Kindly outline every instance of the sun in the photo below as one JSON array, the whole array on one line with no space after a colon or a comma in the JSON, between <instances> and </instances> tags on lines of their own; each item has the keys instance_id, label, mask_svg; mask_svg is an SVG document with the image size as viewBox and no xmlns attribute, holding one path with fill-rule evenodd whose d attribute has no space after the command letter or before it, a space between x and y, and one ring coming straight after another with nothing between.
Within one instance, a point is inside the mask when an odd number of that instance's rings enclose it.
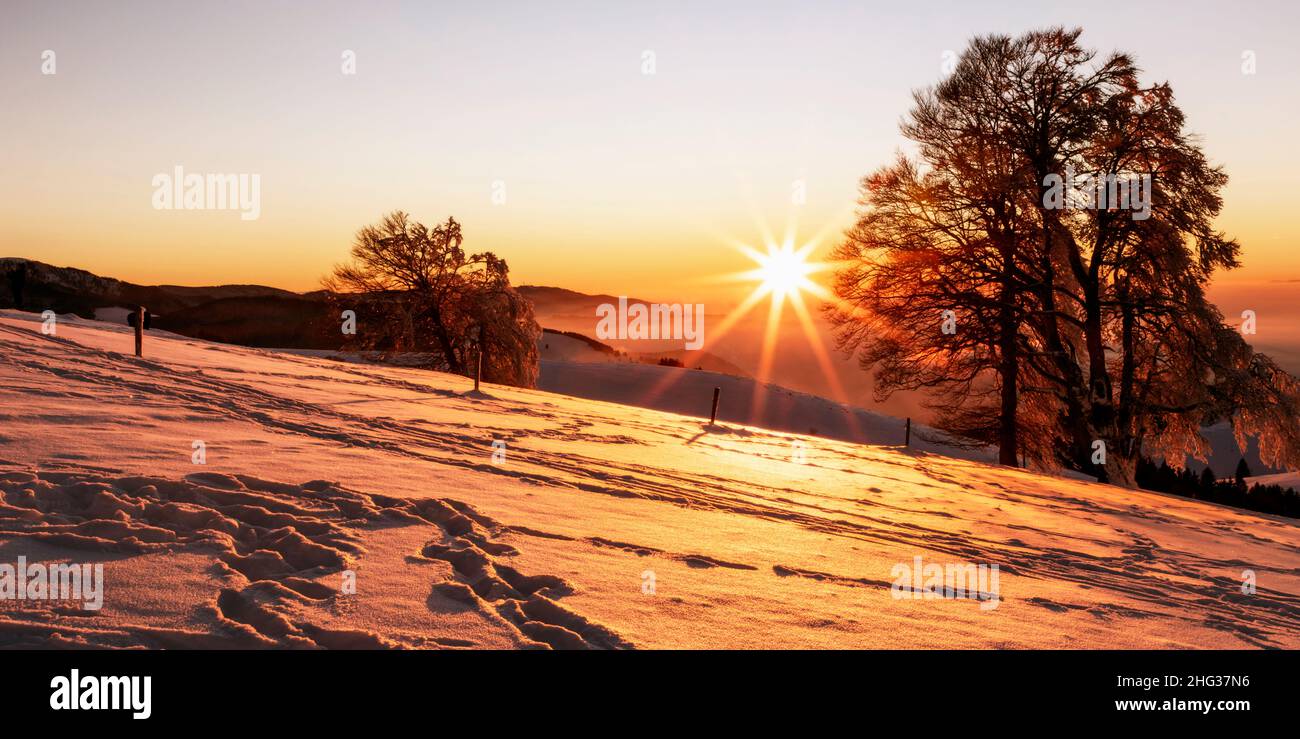
<instances>
[{"instance_id":1,"label":"sun","mask_svg":"<svg viewBox=\"0 0 1300 739\"><path fill-rule=\"evenodd\" d=\"M788 299L793 303L801 303L803 294L808 293L824 299L829 297L827 291L819 284L810 279L811 275L831 268L828 263L810 260L810 256L817 246L815 241L797 247L789 240L783 243L767 243L765 253L747 245L737 245L738 251L750 258L758 267L734 274L729 277L736 281L757 283L749 299L752 303L769 296L775 309Z\"/></svg>"},{"instance_id":2,"label":"sun","mask_svg":"<svg viewBox=\"0 0 1300 739\"><path fill-rule=\"evenodd\" d=\"M791 237L780 243L767 240L764 253L746 244L735 243L736 248L756 264L756 268L731 275L732 280L756 283L748 295L724 320L714 332L714 336L721 336L765 298L769 299L767 324L763 334L757 378L767 382L775 354L784 306L788 304L792 308L819 363L828 374L832 371L830 360L822 347L804 295L825 301L834 299L828 290L810 278L813 274L831 269L835 264L809 259L820 243L817 238L797 247Z\"/></svg>"},{"instance_id":3,"label":"sun","mask_svg":"<svg viewBox=\"0 0 1300 739\"><path fill-rule=\"evenodd\" d=\"M789 243L779 246L769 245L767 255L755 252L750 255L760 266L751 273L759 282L759 290L766 294L772 294L775 299L782 299L804 291L815 291L817 286L808 279L809 275L819 270L820 266L809 262L808 257L813 245L797 250Z\"/></svg>"},{"instance_id":4,"label":"sun","mask_svg":"<svg viewBox=\"0 0 1300 739\"><path fill-rule=\"evenodd\" d=\"M759 355L749 407L751 422L763 419L767 383L772 380L772 372L781 339L784 312L787 305L797 320L798 327L830 389L832 399L847 404L850 400L840 381L836 367L822 339L822 332L815 323L810 303L839 303L838 298L829 290L811 277L815 274L838 269L840 262L814 260L812 256L836 222L832 221L808 241L796 246L792 223L784 240L777 241L765 227L760 228L763 238L762 250L737 239L723 237L724 241L750 260L756 266L747 270L714 276L708 281L719 283L746 283L752 286L746 297L728 311L720 322L709 326L709 337L715 345L739 325L742 320L763 302L767 302L767 316L759 340ZM650 397L657 397L668 391L682 374L666 373L650 391ZM857 424L852 415L846 420L852 428Z\"/></svg>"}]
</instances>

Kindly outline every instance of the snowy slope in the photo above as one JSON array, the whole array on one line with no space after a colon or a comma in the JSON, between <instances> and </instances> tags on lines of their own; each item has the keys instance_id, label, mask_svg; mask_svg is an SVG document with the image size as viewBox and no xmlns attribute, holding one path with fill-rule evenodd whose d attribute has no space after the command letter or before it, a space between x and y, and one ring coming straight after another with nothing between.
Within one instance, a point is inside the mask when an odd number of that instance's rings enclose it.
<instances>
[{"instance_id":1,"label":"snowy slope","mask_svg":"<svg viewBox=\"0 0 1300 739\"><path fill-rule=\"evenodd\" d=\"M763 428L860 443L902 446L906 440L905 419L875 413L750 378L709 371L631 363L542 360L538 386L544 391L706 418L710 415L714 388L721 388L718 420L759 426ZM963 450L943 443L938 431L918 424L914 426L910 445L915 449L971 459L992 460L993 454L985 450Z\"/></svg>"},{"instance_id":2,"label":"snowy slope","mask_svg":"<svg viewBox=\"0 0 1300 739\"><path fill-rule=\"evenodd\" d=\"M551 360L591 363L620 362L629 362L627 357L596 349L589 343L574 337L551 331L545 331L538 339L538 353L541 358Z\"/></svg>"},{"instance_id":3,"label":"snowy slope","mask_svg":"<svg viewBox=\"0 0 1300 739\"><path fill-rule=\"evenodd\" d=\"M1282 473L1255 476L1246 478L1247 484L1252 485L1256 484L1269 485L1275 485L1300 492L1300 472L1286 472Z\"/></svg>"},{"instance_id":4,"label":"snowy slope","mask_svg":"<svg viewBox=\"0 0 1300 739\"><path fill-rule=\"evenodd\" d=\"M79 644L162 647L276 646L553 647L1300 647L1300 535L1295 522L1158 494L1135 492L885 446L857 445L727 423L712 429L700 418L494 385L475 397L466 379L442 374L267 352L152 334L137 360L127 328L71 318L45 337L35 315L0 310L0 564L18 559L103 563L107 582L102 610L90 613L56 602L0 601L0 645ZM896 569L919 557L928 562L1000 566L997 605L890 590ZM1242 593L1244 570L1254 571L1258 592ZM192 462L196 440L206 448L206 465ZM493 462L493 440L505 442L504 459ZM356 593L340 592L352 572Z\"/></svg>"},{"instance_id":5,"label":"snowy slope","mask_svg":"<svg viewBox=\"0 0 1300 739\"><path fill-rule=\"evenodd\" d=\"M906 440L905 419L879 414L768 383L759 382L742 374L649 364L597 351L577 338L547 332L539 342L540 367L538 387L548 392L703 417L710 415L714 387L721 390L718 419L772 429L860 443L902 445ZM964 450L942 443L943 435L933 429L917 424L913 429L911 445L916 449L971 459L992 460L994 455L986 450Z\"/></svg>"}]
</instances>

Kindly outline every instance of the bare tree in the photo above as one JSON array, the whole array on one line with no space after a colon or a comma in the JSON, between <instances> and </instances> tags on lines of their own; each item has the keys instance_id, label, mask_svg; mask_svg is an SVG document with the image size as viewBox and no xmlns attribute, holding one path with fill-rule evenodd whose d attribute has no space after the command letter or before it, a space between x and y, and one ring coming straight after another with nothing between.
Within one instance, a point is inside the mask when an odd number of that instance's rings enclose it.
<instances>
[{"instance_id":1,"label":"bare tree","mask_svg":"<svg viewBox=\"0 0 1300 739\"><path fill-rule=\"evenodd\" d=\"M485 351L484 376L489 381L532 387L536 383L538 360L536 341L542 332L533 315L531 304L510 286L506 262L489 252L470 255L464 251L460 224L451 218L432 228L410 219L406 213L396 210L378 224L361 229L354 240L350 263L337 266L322 282L326 290L362 304L379 319L363 343L373 347L381 343L404 351L431 351L439 355L449 371L462 374L477 363L479 351Z\"/></svg>"},{"instance_id":2,"label":"bare tree","mask_svg":"<svg viewBox=\"0 0 1300 739\"><path fill-rule=\"evenodd\" d=\"M1133 60L1121 53L1102 58L1079 45L1080 31L1057 28L1012 37L992 36L974 39L947 80L915 95L916 104L901 129L920 149L916 159L903 159L863 180L860 218L837 255L848 262L835 285L843 304L830 309L842 349L857 352L864 367L877 369L877 393L928 388L938 397L940 427L999 445L1000 461L1012 464L1017 443L1041 462L1057 461L1119 484L1134 486L1137 459L1158 452L1178 466L1185 454L1205 451L1199 428L1220 418L1232 421L1239 438L1257 434L1275 462L1300 463L1300 398L1295 380L1249 347L1205 297L1204 288L1215 269L1237 267L1238 244L1213 228L1227 175L1209 163L1189 133L1168 84L1141 86ZM945 308L961 316L960 338L936 337L932 324ZM1060 183L1076 181L1094 188L1091 201L1053 200ZM1140 215L1134 197L1146 192Z\"/></svg>"}]
</instances>

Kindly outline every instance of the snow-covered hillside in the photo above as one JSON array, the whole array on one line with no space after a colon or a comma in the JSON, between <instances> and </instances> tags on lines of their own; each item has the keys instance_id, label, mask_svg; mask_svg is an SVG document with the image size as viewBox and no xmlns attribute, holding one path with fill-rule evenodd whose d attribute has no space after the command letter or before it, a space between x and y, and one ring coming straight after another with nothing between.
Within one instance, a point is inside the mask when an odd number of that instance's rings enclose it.
<instances>
[{"instance_id":1,"label":"snow-covered hillside","mask_svg":"<svg viewBox=\"0 0 1300 739\"><path fill-rule=\"evenodd\" d=\"M1300 473L1296 472L1281 473L1255 476L1246 478L1247 483L1250 485L1258 484L1267 485L1275 485L1300 492Z\"/></svg>"},{"instance_id":2,"label":"snow-covered hillside","mask_svg":"<svg viewBox=\"0 0 1300 739\"><path fill-rule=\"evenodd\" d=\"M548 332L539 343L541 366L538 382L539 389L571 396L636 406L686 415L707 417L710 413L714 388L721 389L718 419L770 429L867 444L902 445L907 439L906 420L876 413L736 374L649 364L597 351L579 339ZM963 449L944 443L942 433L917 423L912 430L911 447L968 459L991 460L995 457L989 450Z\"/></svg>"},{"instance_id":3,"label":"snow-covered hillside","mask_svg":"<svg viewBox=\"0 0 1300 739\"><path fill-rule=\"evenodd\" d=\"M86 611L61 602L0 600L0 645L77 644L162 647L287 646L550 647L1300 647L1300 530L1293 521L1171 497L1051 477L892 446L857 445L609 403L496 386L474 396L469 380L444 374L247 349L152 333L139 360L126 327L75 319L60 321L56 336L42 336L39 316L0 311L0 561L102 562L107 582L102 611ZM899 571L922 564L998 566L997 599L929 598ZM690 395L691 413L709 403Z\"/></svg>"},{"instance_id":4,"label":"snow-covered hillside","mask_svg":"<svg viewBox=\"0 0 1300 739\"><path fill-rule=\"evenodd\" d=\"M718 419L776 430L860 443L902 446L907 439L906 420L875 413L754 379L713 372L645 364L549 360L542 361L538 387L551 392L706 418L710 415L714 388L721 388ZM939 432L918 424L912 428L911 448L971 459L992 460L993 454L985 450L963 450L942 442Z\"/></svg>"}]
</instances>

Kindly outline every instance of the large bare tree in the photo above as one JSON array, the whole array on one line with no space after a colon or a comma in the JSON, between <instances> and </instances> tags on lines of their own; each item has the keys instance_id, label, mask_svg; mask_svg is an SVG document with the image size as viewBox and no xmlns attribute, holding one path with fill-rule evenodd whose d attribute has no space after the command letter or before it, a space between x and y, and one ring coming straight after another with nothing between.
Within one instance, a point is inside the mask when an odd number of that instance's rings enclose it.
<instances>
[{"instance_id":1,"label":"large bare tree","mask_svg":"<svg viewBox=\"0 0 1300 739\"><path fill-rule=\"evenodd\" d=\"M1013 38L997 35L973 39L948 79L918 94L902 130L919 151L865 178L859 219L837 254L849 263L835 285L843 304L829 310L843 350L857 352L864 367L875 369L878 395L902 389L935 389L941 427L997 445L1002 463L1013 464L1017 449L1045 464L1062 463L1119 484L1134 486L1136 461L1144 454L1163 454L1174 464L1205 449L1198 429L1214 420L1231 420L1240 439L1258 435L1269 464L1300 464L1300 397L1295 380L1249 347L1204 296L1212 272L1237 266L1239 245L1213 228L1226 178L1188 133L1168 84L1141 85L1137 68L1125 53L1100 58L1079 44L1080 31L1055 28ZM938 333L944 310L958 317L957 336Z\"/></svg>"}]
</instances>

